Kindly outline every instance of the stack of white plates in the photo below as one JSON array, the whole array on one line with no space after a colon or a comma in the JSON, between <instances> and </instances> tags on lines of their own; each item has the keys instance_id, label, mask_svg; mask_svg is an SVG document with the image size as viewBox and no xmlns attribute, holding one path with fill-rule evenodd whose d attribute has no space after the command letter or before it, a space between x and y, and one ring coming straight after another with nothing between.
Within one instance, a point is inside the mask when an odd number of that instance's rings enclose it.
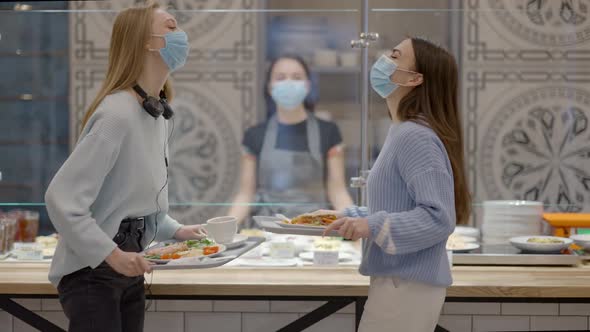
<instances>
[{"instance_id":1,"label":"stack of white plates","mask_svg":"<svg viewBox=\"0 0 590 332\"><path fill-rule=\"evenodd\" d=\"M537 235L542 233L542 222L543 206L541 202L507 200L505 201L485 201L483 204L483 212L482 239L484 244L508 244L511 237Z\"/></svg>"}]
</instances>

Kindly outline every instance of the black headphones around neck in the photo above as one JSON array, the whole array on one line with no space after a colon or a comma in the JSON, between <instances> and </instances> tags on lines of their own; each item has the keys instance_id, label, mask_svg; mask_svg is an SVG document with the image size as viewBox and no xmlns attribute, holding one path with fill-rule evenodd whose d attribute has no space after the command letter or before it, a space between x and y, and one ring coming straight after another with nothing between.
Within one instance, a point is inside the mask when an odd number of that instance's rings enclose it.
<instances>
[{"instance_id":1,"label":"black headphones around neck","mask_svg":"<svg viewBox=\"0 0 590 332\"><path fill-rule=\"evenodd\" d=\"M172 118L174 116L174 112L167 102L167 99L164 91L162 90L159 95L160 99L150 96L137 84L133 88L139 95L143 100L142 105L145 111L149 114L156 119L161 115L167 120Z\"/></svg>"}]
</instances>

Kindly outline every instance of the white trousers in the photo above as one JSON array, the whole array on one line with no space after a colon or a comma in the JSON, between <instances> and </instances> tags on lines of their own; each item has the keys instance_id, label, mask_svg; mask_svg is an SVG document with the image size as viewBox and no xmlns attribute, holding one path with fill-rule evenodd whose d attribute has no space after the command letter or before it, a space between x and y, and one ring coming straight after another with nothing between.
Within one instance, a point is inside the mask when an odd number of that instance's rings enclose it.
<instances>
[{"instance_id":1,"label":"white trousers","mask_svg":"<svg viewBox=\"0 0 590 332\"><path fill-rule=\"evenodd\" d=\"M364 312L359 327L359 332L382 332L386 331L407 332L434 332L446 295L446 288L429 285L412 281L403 280L393 277L371 277L368 298L364 308Z\"/></svg>"}]
</instances>

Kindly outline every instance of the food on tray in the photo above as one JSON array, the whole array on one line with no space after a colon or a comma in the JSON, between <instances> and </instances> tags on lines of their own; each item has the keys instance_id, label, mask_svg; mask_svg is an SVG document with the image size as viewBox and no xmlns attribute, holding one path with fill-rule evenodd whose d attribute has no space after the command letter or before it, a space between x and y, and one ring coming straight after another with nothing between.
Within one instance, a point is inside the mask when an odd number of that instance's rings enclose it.
<instances>
[{"instance_id":1,"label":"food on tray","mask_svg":"<svg viewBox=\"0 0 590 332\"><path fill-rule=\"evenodd\" d=\"M461 235L454 233L449 236L449 237L446 244L446 249L449 250L461 250L465 248L467 243L462 235Z\"/></svg>"},{"instance_id":2,"label":"food on tray","mask_svg":"<svg viewBox=\"0 0 590 332\"><path fill-rule=\"evenodd\" d=\"M317 251L338 251L340 248L340 241L322 240L317 240L314 244L314 249Z\"/></svg>"},{"instance_id":3,"label":"food on tray","mask_svg":"<svg viewBox=\"0 0 590 332\"><path fill-rule=\"evenodd\" d=\"M329 225L337 219L337 215L327 214L325 215L301 215L296 217L291 220L290 224L300 225L321 226L325 226Z\"/></svg>"},{"instance_id":4,"label":"food on tray","mask_svg":"<svg viewBox=\"0 0 590 332\"><path fill-rule=\"evenodd\" d=\"M266 235L264 231L259 229L242 229L239 233L239 234L248 236L249 237L265 237Z\"/></svg>"},{"instance_id":5,"label":"food on tray","mask_svg":"<svg viewBox=\"0 0 590 332\"><path fill-rule=\"evenodd\" d=\"M45 248L55 247L57 246L58 238L56 234L52 234L54 235L44 236L37 236L35 240L35 242L41 245Z\"/></svg>"},{"instance_id":6,"label":"food on tray","mask_svg":"<svg viewBox=\"0 0 590 332\"><path fill-rule=\"evenodd\" d=\"M556 238L546 238L536 237L532 237L528 239L527 242L532 243L547 244L551 244L564 243L564 241Z\"/></svg>"},{"instance_id":7,"label":"food on tray","mask_svg":"<svg viewBox=\"0 0 590 332\"><path fill-rule=\"evenodd\" d=\"M171 244L167 243L165 246L147 250L144 257L148 259L165 260L171 260L188 257L196 257L212 255L218 253L220 249L218 245L216 245L214 241L204 238L206 239L194 240L189 240Z\"/></svg>"},{"instance_id":8,"label":"food on tray","mask_svg":"<svg viewBox=\"0 0 590 332\"><path fill-rule=\"evenodd\" d=\"M54 255L56 248L58 240L58 238L57 234L51 234L53 235L45 236L37 236L35 239L35 243L36 243L42 247L43 255L45 257L50 257Z\"/></svg>"}]
</instances>

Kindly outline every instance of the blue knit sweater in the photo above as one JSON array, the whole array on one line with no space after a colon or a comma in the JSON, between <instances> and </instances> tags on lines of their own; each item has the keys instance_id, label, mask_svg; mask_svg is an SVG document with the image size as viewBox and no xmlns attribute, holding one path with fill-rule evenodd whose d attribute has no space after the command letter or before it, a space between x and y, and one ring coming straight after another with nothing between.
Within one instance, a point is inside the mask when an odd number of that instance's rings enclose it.
<instances>
[{"instance_id":1,"label":"blue knit sweater","mask_svg":"<svg viewBox=\"0 0 590 332\"><path fill-rule=\"evenodd\" d=\"M345 214L350 217L368 217L370 234L365 246L360 271L362 275L379 276L393 276L439 286L449 286L452 282L449 264L446 252L446 240L454 229L456 220L454 204L454 189L452 169L443 143L430 128L411 122L403 122L391 127L383 147L368 177L367 190L368 207L353 207L346 209Z\"/></svg>"}]
</instances>

